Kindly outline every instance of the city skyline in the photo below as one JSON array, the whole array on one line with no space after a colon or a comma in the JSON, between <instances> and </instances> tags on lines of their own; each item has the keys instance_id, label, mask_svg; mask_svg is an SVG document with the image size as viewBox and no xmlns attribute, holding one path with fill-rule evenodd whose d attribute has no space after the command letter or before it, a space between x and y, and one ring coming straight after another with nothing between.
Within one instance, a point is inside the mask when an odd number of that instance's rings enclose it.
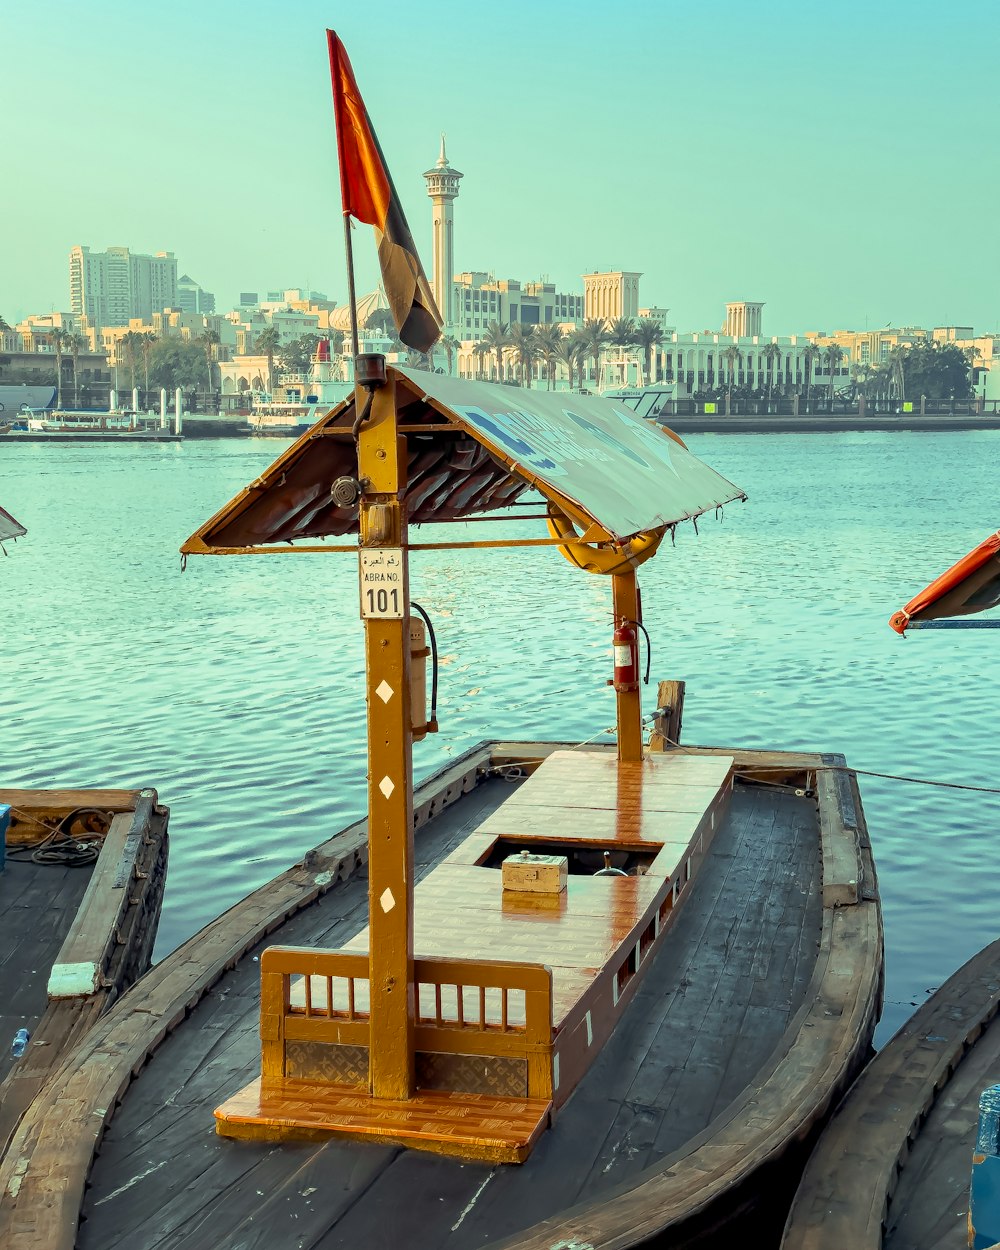
<instances>
[{"instance_id":1,"label":"city skyline","mask_svg":"<svg viewBox=\"0 0 1000 1250\"><path fill-rule=\"evenodd\" d=\"M252 21L264 6L201 8L180 0L162 30L123 4L101 1L61 8L58 37L37 9L5 15L10 100L38 98L38 49L44 50L44 104L7 138L9 167L22 172L8 196L0 247L0 313L9 320L68 305L68 254L74 244L174 252L182 269L231 307L240 289L307 284L346 301L339 189L323 29L332 20L345 43L427 269L431 260L430 207L422 174L434 161L442 129L453 161L465 172L455 230L455 268L529 280L546 274L562 289L581 290L583 271L628 268L643 272L643 303L668 304L679 329L715 328L726 300L766 300L766 334L897 324L973 324L982 332L1000 324L988 209L1000 181L978 134L988 106L979 65L995 27L993 9L977 0L964 10L961 31L924 0L869 9L850 0L831 15L778 2L764 8L730 2L713 9L713 21L671 2L652 13L621 5L609 37L607 16L588 3L534 9L514 0L502 28L450 1L428 5L419 21L403 5L385 3L383 28L306 0L276 23ZM370 231L356 234L359 289L369 289L378 275Z\"/></svg>"}]
</instances>

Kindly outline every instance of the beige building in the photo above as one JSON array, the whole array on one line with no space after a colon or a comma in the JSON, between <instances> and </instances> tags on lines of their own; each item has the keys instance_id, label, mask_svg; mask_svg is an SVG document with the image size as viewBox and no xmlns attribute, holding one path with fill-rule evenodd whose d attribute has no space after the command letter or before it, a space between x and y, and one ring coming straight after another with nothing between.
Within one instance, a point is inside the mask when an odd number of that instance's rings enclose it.
<instances>
[{"instance_id":1,"label":"beige building","mask_svg":"<svg viewBox=\"0 0 1000 1250\"><path fill-rule=\"evenodd\" d=\"M763 303L742 301L726 303L726 319L721 333L736 338L750 338L759 337L762 332L762 313Z\"/></svg>"},{"instance_id":2,"label":"beige building","mask_svg":"<svg viewBox=\"0 0 1000 1250\"><path fill-rule=\"evenodd\" d=\"M576 324L583 318L583 296L557 291L554 284L543 279L524 283L514 279L496 279L493 275L482 272L466 272L456 275L452 285L452 336L463 342L474 342L482 338L486 328L492 322L527 325Z\"/></svg>"},{"instance_id":3,"label":"beige building","mask_svg":"<svg viewBox=\"0 0 1000 1250\"><path fill-rule=\"evenodd\" d=\"M73 315L87 318L90 325L100 328L106 326L126 326L131 319L148 319L154 312L177 306L177 261L172 252L159 252L152 255L132 253L127 247L112 247L103 252L92 252L87 246L74 246L69 255L70 305Z\"/></svg>"},{"instance_id":4,"label":"beige building","mask_svg":"<svg viewBox=\"0 0 1000 1250\"><path fill-rule=\"evenodd\" d=\"M608 322L622 318L637 318L639 306L638 290L641 273L617 271L587 273L583 275L584 291L584 319L600 319Z\"/></svg>"}]
</instances>

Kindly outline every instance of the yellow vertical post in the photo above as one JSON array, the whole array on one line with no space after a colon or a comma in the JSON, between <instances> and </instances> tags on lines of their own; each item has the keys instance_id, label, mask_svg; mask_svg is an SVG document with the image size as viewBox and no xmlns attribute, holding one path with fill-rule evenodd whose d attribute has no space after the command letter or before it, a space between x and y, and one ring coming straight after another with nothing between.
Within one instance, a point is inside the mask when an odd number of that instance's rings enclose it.
<instances>
[{"instance_id":1,"label":"yellow vertical post","mask_svg":"<svg viewBox=\"0 0 1000 1250\"><path fill-rule=\"evenodd\" d=\"M616 691L618 756L620 761L640 761L643 757L642 720L640 687L633 691ZM613 601L613 612L616 626L623 621L634 622L638 621L638 597L636 575L633 569L612 575Z\"/></svg>"},{"instance_id":2,"label":"yellow vertical post","mask_svg":"<svg viewBox=\"0 0 1000 1250\"><path fill-rule=\"evenodd\" d=\"M371 416L359 431L359 476L365 485L360 504L361 611L365 626L368 733L370 1055L369 1082L373 1097L406 1100L414 1088L413 886L412 749L409 674L409 599L406 520L402 501L406 484L405 439L398 435L393 378L375 392ZM367 399L358 388L356 403Z\"/></svg>"}]
</instances>

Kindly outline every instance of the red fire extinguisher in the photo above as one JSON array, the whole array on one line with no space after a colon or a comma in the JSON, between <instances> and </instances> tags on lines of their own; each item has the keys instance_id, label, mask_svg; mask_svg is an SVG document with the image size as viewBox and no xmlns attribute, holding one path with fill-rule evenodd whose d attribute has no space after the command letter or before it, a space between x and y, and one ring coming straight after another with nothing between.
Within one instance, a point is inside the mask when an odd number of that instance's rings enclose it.
<instances>
[{"instance_id":1,"label":"red fire extinguisher","mask_svg":"<svg viewBox=\"0 0 1000 1250\"><path fill-rule=\"evenodd\" d=\"M614 657L614 677L611 683L617 692L635 691L639 686L639 668L638 635L633 623L626 620L621 620L616 623L613 637Z\"/></svg>"}]
</instances>

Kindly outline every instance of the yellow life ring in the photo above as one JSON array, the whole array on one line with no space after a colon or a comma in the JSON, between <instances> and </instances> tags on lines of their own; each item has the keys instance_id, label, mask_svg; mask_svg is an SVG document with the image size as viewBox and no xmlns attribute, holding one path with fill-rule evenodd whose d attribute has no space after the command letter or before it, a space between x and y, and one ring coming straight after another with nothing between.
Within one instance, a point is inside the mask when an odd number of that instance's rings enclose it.
<instances>
[{"instance_id":1,"label":"yellow life ring","mask_svg":"<svg viewBox=\"0 0 1000 1250\"><path fill-rule=\"evenodd\" d=\"M557 548L569 562L589 573L605 575L625 572L636 567L655 554L663 537L663 531L642 533L631 539L621 549L610 545L594 545L580 541L580 536L571 519L551 502L548 506L548 529L551 537L566 540Z\"/></svg>"}]
</instances>

